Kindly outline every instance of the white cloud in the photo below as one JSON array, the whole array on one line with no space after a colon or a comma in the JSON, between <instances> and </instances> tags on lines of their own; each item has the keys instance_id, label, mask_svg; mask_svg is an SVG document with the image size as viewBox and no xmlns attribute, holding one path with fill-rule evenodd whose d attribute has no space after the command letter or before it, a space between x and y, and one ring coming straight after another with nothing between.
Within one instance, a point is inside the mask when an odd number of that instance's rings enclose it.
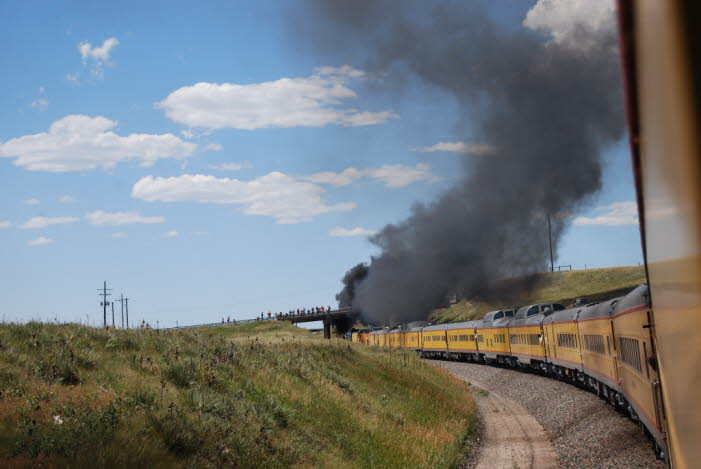
<instances>
[{"instance_id":1,"label":"white cloud","mask_svg":"<svg viewBox=\"0 0 701 469\"><path fill-rule=\"evenodd\" d=\"M402 187L420 181L426 181L431 182L437 179L430 171L430 167L425 164L418 164L412 167L399 164L391 165L387 164L377 168L362 169L348 168L339 173L331 172L321 172L299 178L318 184L325 184L337 187L346 186L361 178L366 178L370 179L374 182L382 183L387 187L393 188Z\"/></svg>"},{"instance_id":2,"label":"white cloud","mask_svg":"<svg viewBox=\"0 0 701 469\"><path fill-rule=\"evenodd\" d=\"M45 245L53 243L55 241L52 239L41 236L37 238L29 241L28 241L27 245L32 246Z\"/></svg>"},{"instance_id":3,"label":"white cloud","mask_svg":"<svg viewBox=\"0 0 701 469\"><path fill-rule=\"evenodd\" d=\"M316 69L312 76L304 78L282 78L274 81L243 85L231 83L216 84L203 82L177 89L154 106L164 110L167 117L179 123L196 128L216 129L229 128L250 130L263 128L320 127L332 124L344 126L360 126L381 124L399 116L391 111L372 112L340 107L346 102L357 97L356 93L346 85L350 80L362 78L365 73L346 65L341 67L323 67Z\"/></svg>"},{"instance_id":4,"label":"white cloud","mask_svg":"<svg viewBox=\"0 0 701 469\"><path fill-rule=\"evenodd\" d=\"M209 144L204 147L204 151L221 151L223 147L221 144L216 143L213 143Z\"/></svg>"},{"instance_id":5,"label":"white cloud","mask_svg":"<svg viewBox=\"0 0 701 469\"><path fill-rule=\"evenodd\" d=\"M487 155L494 152L494 148L485 144L470 144L463 142L439 142L431 146L413 149L413 151L424 152L452 152L470 154L477 156Z\"/></svg>"},{"instance_id":6,"label":"white cloud","mask_svg":"<svg viewBox=\"0 0 701 469\"><path fill-rule=\"evenodd\" d=\"M111 237L116 238L126 238L128 237L127 233L123 232L116 232L112 234L111 233Z\"/></svg>"},{"instance_id":7,"label":"white cloud","mask_svg":"<svg viewBox=\"0 0 701 469\"><path fill-rule=\"evenodd\" d=\"M13 225L11 222L7 221L0 221L0 228L7 228L13 226Z\"/></svg>"},{"instance_id":8,"label":"white cloud","mask_svg":"<svg viewBox=\"0 0 701 469\"><path fill-rule=\"evenodd\" d=\"M586 217L578 217L573 221L574 225L582 226L585 225L600 225L611 226L634 225L639 224L638 217L638 212L637 203L630 201L616 202L609 205L597 208L596 210L603 213L598 216L590 218Z\"/></svg>"},{"instance_id":9,"label":"white cloud","mask_svg":"<svg viewBox=\"0 0 701 469\"><path fill-rule=\"evenodd\" d=\"M615 31L615 0L539 0L528 12L522 24L530 29L544 31L550 34L554 43L585 49L592 45L599 37Z\"/></svg>"},{"instance_id":10,"label":"white cloud","mask_svg":"<svg viewBox=\"0 0 701 469\"><path fill-rule=\"evenodd\" d=\"M206 175L191 175L187 174L176 177L165 178L148 176L137 181L132 188L132 197L148 201L175 202L192 202L242 205L244 214L269 216L276 219L277 223L297 223L311 220L312 217L329 212L352 210L357 205L349 203L328 204L322 197L324 189L312 183L300 181L281 172L272 172L263 176L247 181L229 178L218 178Z\"/></svg>"},{"instance_id":11,"label":"white cloud","mask_svg":"<svg viewBox=\"0 0 701 469\"><path fill-rule=\"evenodd\" d=\"M98 226L119 226L133 224L149 224L162 223L166 221L164 217L156 216L142 216L135 212L115 212L111 213L100 210L86 213L85 218L89 223Z\"/></svg>"},{"instance_id":12,"label":"white cloud","mask_svg":"<svg viewBox=\"0 0 701 469\"><path fill-rule=\"evenodd\" d=\"M49 101L43 98L39 98L33 101L32 100L31 106L32 108L36 108L41 112L45 111L48 107Z\"/></svg>"},{"instance_id":13,"label":"white cloud","mask_svg":"<svg viewBox=\"0 0 701 469\"><path fill-rule=\"evenodd\" d=\"M71 217L48 217L38 216L30 219L17 227L27 229L33 229L44 228L51 225L60 224L67 224L76 222L79 218Z\"/></svg>"},{"instance_id":14,"label":"white cloud","mask_svg":"<svg viewBox=\"0 0 701 469\"><path fill-rule=\"evenodd\" d=\"M120 136L111 131L118 123L101 116L93 117L81 115L69 115L53 123L47 132L22 136L0 144L0 157L16 158L13 163L28 170L37 171L59 172L93 170L101 167L107 169L112 168L118 163L137 159L142 167L152 166L158 159L173 158L177 159L189 157L198 146L184 141L172 134L130 134L126 136Z\"/></svg>"},{"instance_id":15,"label":"white cloud","mask_svg":"<svg viewBox=\"0 0 701 469\"><path fill-rule=\"evenodd\" d=\"M78 72L74 73L67 73L65 78L68 82L76 84L78 81L78 76L79 76Z\"/></svg>"},{"instance_id":16,"label":"white cloud","mask_svg":"<svg viewBox=\"0 0 701 469\"><path fill-rule=\"evenodd\" d=\"M219 171L238 171L245 168L252 168L252 164L248 161L240 162L234 162L224 163L216 165L209 165L209 168Z\"/></svg>"},{"instance_id":17,"label":"white cloud","mask_svg":"<svg viewBox=\"0 0 701 469\"><path fill-rule=\"evenodd\" d=\"M348 229L340 227L336 227L328 231L329 235L333 237L345 237L364 236L368 236L376 234L377 232L360 227L356 227L351 229Z\"/></svg>"},{"instance_id":18,"label":"white cloud","mask_svg":"<svg viewBox=\"0 0 701 469\"><path fill-rule=\"evenodd\" d=\"M166 237L170 238L179 236L179 232L175 231L168 231L163 234L164 237Z\"/></svg>"},{"instance_id":19,"label":"white cloud","mask_svg":"<svg viewBox=\"0 0 701 469\"><path fill-rule=\"evenodd\" d=\"M40 201L38 199L34 198L31 198L24 201L24 204L29 205L36 205L40 204Z\"/></svg>"},{"instance_id":20,"label":"white cloud","mask_svg":"<svg viewBox=\"0 0 701 469\"><path fill-rule=\"evenodd\" d=\"M205 231L194 231L196 232L192 232L191 235L196 236L205 236L209 235L209 233Z\"/></svg>"},{"instance_id":21,"label":"white cloud","mask_svg":"<svg viewBox=\"0 0 701 469\"><path fill-rule=\"evenodd\" d=\"M102 45L93 47L90 42L81 42L78 47L84 66L89 67L92 76L99 79L103 78L104 68L106 66L112 65L111 60L111 52L113 48L119 44L119 40L113 37L103 41Z\"/></svg>"},{"instance_id":22,"label":"white cloud","mask_svg":"<svg viewBox=\"0 0 701 469\"><path fill-rule=\"evenodd\" d=\"M431 182L438 179L431 174L428 164L418 164L414 167L397 164L394 165L384 165L379 168L365 170L366 176L391 188L403 187L418 181L426 181Z\"/></svg>"},{"instance_id":23,"label":"white cloud","mask_svg":"<svg viewBox=\"0 0 701 469\"><path fill-rule=\"evenodd\" d=\"M77 199L69 195L63 195L58 199L60 203L73 203L78 201Z\"/></svg>"}]
</instances>

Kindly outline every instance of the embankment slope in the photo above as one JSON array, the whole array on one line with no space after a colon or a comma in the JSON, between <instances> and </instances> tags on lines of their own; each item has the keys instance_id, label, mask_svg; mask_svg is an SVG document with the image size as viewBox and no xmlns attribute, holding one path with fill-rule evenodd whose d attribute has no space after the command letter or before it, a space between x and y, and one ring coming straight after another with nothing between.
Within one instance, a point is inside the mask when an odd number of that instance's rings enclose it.
<instances>
[{"instance_id":1,"label":"embankment slope","mask_svg":"<svg viewBox=\"0 0 701 469\"><path fill-rule=\"evenodd\" d=\"M131 330L101 330L78 325L0 325L0 464L4 467L209 467L452 467L465 451L466 442L475 432L474 402L466 386L448 374L416 358L415 354L356 346L341 340L324 341L311 333L287 324L268 322L179 331Z\"/></svg>"}]
</instances>

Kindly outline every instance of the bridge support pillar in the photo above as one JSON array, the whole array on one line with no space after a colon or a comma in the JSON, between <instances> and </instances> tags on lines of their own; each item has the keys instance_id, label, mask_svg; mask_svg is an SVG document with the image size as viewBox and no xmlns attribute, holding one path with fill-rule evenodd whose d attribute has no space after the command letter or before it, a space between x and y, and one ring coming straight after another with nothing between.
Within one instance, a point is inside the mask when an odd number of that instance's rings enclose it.
<instances>
[{"instance_id":1,"label":"bridge support pillar","mask_svg":"<svg viewBox=\"0 0 701 469\"><path fill-rule=\"evenodd\" d=\"M331 337L331 320L327 318L323 320L324 338L325 339L330 339Z\"/></svg>"}]
</instances>

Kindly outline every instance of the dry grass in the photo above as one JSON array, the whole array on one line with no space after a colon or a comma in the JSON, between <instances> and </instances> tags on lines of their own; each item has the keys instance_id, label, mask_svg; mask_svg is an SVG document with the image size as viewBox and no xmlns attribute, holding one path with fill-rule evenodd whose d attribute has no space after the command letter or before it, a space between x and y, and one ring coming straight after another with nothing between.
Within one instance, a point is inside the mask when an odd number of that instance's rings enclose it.
<instances>
[{"instance_id":1,"label":"dry grass","mask_svg":"<svg viewBox=\"0 0 701 469\"><path fill-rule=\"evenodd\" d=\"M515 303L488 302L473 300L463 300L449 308L436 310L432 315L433 320L437 322L451 322L481 318L487 312L501 308L522 306L528 304L551 301L569 305L578 297L584 297L591 301L599 301L623 295L646 281L644 266L630 266L547 273L538 275L536 288L530 292L524 292Z\"/></svg>"},{"instance_id":2,"label":"dry grass","mask_svg":"<svg viewBox=\"0 0 701 469\"><path fill-rule=\"evenodd\" d=\"M411 353L366 347L339 340L323 341L315 334L287 324L268 322L180 331L104 331L73 325L44 325L36 323L0 326L0 457L3 467L250 467L453 467L475 432L474 404L467 387L444 372L424 363Z\"/></svg>"}]
</instances>

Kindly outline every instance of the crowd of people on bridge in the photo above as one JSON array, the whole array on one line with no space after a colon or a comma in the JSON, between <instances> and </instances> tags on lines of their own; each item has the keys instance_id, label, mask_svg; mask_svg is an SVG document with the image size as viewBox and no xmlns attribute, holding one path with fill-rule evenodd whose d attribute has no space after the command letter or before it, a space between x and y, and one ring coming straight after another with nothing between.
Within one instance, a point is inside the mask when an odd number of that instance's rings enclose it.
<instances>
[{"instance_id":1,"label":"crowd of people on bridge","mask_svg":"<svg viewBox=\"0 0 701 469\"><path fill-rule=\"evenodd\" d=\"M332 311L330 306L325 307L321 306L316 307L304 308L299 308L295 310L291 309L287 313L279 312L274 313L268 312L266 317L265 313L262 312L260 316L260 320L273 320L271 319L280 320L287 320L287 319L326 313Z\"/></svg>"}]
</instances>

